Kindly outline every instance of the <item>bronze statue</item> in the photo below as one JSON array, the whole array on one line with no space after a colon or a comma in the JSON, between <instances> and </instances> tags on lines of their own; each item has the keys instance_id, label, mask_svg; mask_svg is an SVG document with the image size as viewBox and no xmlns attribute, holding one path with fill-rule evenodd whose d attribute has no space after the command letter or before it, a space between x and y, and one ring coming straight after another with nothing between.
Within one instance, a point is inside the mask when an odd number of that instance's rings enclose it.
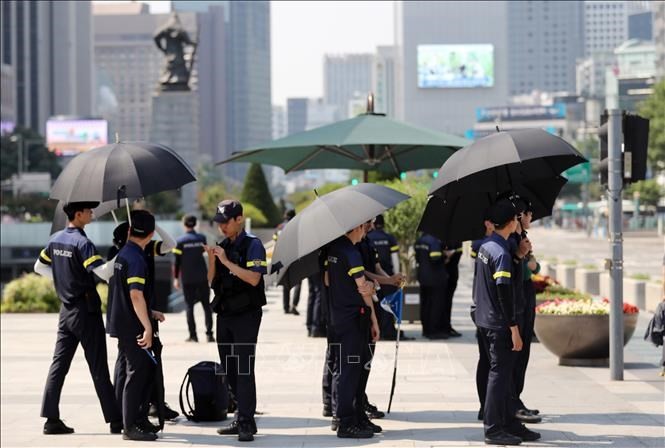
<instances>
[{"instance_id":1,"label":"bronze statue","mask_svg":"<svg viewBox=\"0 0 665 448\"><path fill-rule=\"evenodd\" d=\"M154 39L156 46L166 55L166 65L160 79L160 83L162 91L175 90L189 90L188 84L194 62L194 58L196 51L197 43L192 41L180 21L178 15L174 12L166 23L155 32ZM188 44L194 47L191 53L188 65L185 54L185 49Z\"/></svg>"}]
</instances>

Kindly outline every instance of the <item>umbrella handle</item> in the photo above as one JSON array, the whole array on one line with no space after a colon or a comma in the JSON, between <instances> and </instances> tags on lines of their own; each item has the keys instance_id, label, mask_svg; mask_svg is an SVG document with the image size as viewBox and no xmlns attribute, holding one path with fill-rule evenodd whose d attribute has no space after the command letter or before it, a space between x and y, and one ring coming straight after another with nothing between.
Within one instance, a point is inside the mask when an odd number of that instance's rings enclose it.
<instances>
[{"instance_id":1,"label":"umbrella handle","mask_svg":"<svg viewBox=\"0 0 665 448\"><path fill-rule=\"evenodd\" d=\"M125 202L127 210L127 217L129 226L131 229L132 224L131 219L130 209L129 205L129 201L127 197L125 197Z\"/></svg>"},{"instance_id":2,"label":"umbrella handle","mask_svg":"<svg viewBox=\"0 0 665 448\"><path fill-rule=\"evenodd\" d=\"M116 225L118 224L118 220L114 210L111 210L111 213L113 217L114 221Z\"/></svg>"}]
</instances>

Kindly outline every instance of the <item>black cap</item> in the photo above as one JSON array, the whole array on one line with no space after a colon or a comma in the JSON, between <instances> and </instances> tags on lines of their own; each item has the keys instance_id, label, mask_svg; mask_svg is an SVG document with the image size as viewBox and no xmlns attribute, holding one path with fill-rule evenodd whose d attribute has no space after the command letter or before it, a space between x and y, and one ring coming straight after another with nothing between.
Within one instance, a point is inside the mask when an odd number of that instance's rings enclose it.
<instances>
[{"instance_id":1,"label":"black cap","mask_svg":"<svg viewBox=\"0 0 665 448\"><path fill-rule=\"evenodd\" d=\"M383 227L384 225L385 224L383 215L377 215L374 221L374 225L377 227Z\"/></svg>"},{"instance_id":2,"label":"black cap","mask_svg":"<svg viewBox=\"0 0 665 448\"><path fill-rule=\"evenodd\" d=\"M78 211L82 211L85 209L93 209L99 206L100 202L94 201L83 201L79 202L71 202L67 203L63 206L63 210L67 215L76 213Z\"/></svg>"},{"instance_id":3,"label":"black cap","mask_svg":"<svg viewBox=\"0 0 665 448\"><path fill-rule=\"evenodd\" d=\"M240 202L235 200L224 200L218 204L216 213L212 220L218 223L225 223L232 219L237 217L243 215L243 210L242 206Z\"/></svg>"},{"instance_id":4,"label":"black cap","mask_svg":"<svg viewBox=\"0 0 665 448\"><path fill-rule=\"evenodd\" d=\"M128 222L123 222L116 227L113 232L113 242L115 246L121 247L125 244L128 236L129 224Z\"/></svg>"},{"instance_id":5,"label":"black cap","mask_svg":"<svg viewBox=\"0 0 665 448\"><path fill-rule=\"evenodd\" d=\"M290 209L286 211L285 210L284 217L286 220L290 220L294 218L296 214L296 212L294 209Z\"/></svg>"},{"instance_id":6,"label":"black cap","mask_svg":"<svg viewBox=\"0 0 665 448\"><path fill-rule=\"evenodd\" d=\"M183 222L186 227L190 228L194 228L197 224L197 220L196 216L192 215L188 215L184 217Z\"/></svg>"},{"instance_id":7,"label":"black cap","mask_svg":"<svg viewBox=\"0 0 665 448\"><path fill-rule=\"evenodd\" d=\"M507 199L501 199L498 201L490 208L489 215L490 220L497 226L503 225L518 215L518 211L512 201L506 198Z\"/></svg>"},{"instance_id":8,"label":"black cap","mask_svg":"<svg viewBox=\"0 0 665 448\"><path fill-rule=\"evenodd\" d=\"M144 238L151 234L155 229L155 219L152 214L145 210L135 210L130 213L131 221L131 225L130 234L133 236Z\"/></svg>"}]
</instances>

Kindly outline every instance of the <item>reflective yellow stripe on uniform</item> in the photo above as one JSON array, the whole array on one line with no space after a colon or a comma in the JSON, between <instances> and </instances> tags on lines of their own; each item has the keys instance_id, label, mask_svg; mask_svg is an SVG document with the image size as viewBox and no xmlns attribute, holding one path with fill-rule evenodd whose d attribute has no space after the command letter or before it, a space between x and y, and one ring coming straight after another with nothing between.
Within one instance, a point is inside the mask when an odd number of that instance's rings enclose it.
<instances>
[{"instance_id":1,"label":"reflective yellow stripe on uniform","mask_svg":"<svg viewBox=\"0 0 665 448\"><path fill-rule=\"evenodd\" d=\"M352 268L348 271L348 275L351 276L359 272L361 272L365 269L364 268L363 266L359 266Z\"/></svg>"},{"instance_id":2,"label":"reflective yellow stripe on uniform","mask_svg":"<svg viewBox=\"0 0 665 448\"><path fill-rule=\"evenodd\" d=\"M477 252L473 251L472 252L471 250L470 255L472 258L476 258L477 256Z\"/></svg>"},{"instance_id":3,"label":"reflective yellow stripe on uniform","mask_svg":"<svg viewBox=\"0 0 665 448\"><path fill-rule=\"evenodd\" d=\"M140 284L145 284L145 279L140 277L131 277L127 279L127 284L139 283Z\"/></svg>"},{"instance_id":4,"label":"reflective yellow stripe on uniform","mask_svg":"<svg viewBox=\"0 0 665 448\"><path fill-rule=\"evenodd\" d=\"M458 248L454 251L460 253L464 252L463 251L463 248Z\"/></svg>"},{"instance_id":5,"label":"reflective yellow stripe on uniform","mask_svg":"<svg viewBox=\"0 0 665 448\"><path fill-rule=\"evenodd\" d=\"M395 246L390 247L390 251L393 252L395 252L399 250L399 245L395 245Z\"/></svg>"},{"instance_id":6,"label":"reflective yellow stripe on uniform","mask_svg":"<svg viewBox=\"0 0 665 448\"><path fill-rule=\"evenodd\" d=\"M43 249L40 254L40 258L41 257L45 260L49 262L52 262L51 258L47 256L45 249Z\"/></svg>"},{"instance_id":7,"label":"reflective yellow stripe on uniform","mask_svg":"<svg viewBox=\"0 0 665 448\"><path fill-rule=\"evenodd\" d=\"M96 261L100 260L103 258L99 255L93 255L93 256L84 261L83 264L84 268L87 268L88 266Z\"/></svg>"},{"instance_id":8,"label":"reflective yellow stripe on uniform","mask_svg":"<svg viewBox=\"0 0 665 448\"><path fill-rule=\"evenodd\" d=\"M511 278L511 273L506 271L499 271L493 274L493 279L496 279L501 277L510 278Z\"/></svg>"},{"instance_id":9,"label":"reflective yellow stripe on uniform","mask_svg":"<svg viewBox=\"0 0 665 448\"><path fill-rule=\"evenodd\" d=\"M438 257L442 256L442 252L436 251L432 251L434 252L430 252L429 255L432 259L434 257Z\"/></svg>"},{"instance_id":10,"label":"reflective yellow stripe on uniform","mask_svg":"<svg viewBox=\"0 0 665 448\"><path fill-rule=\"evenodd\" d=\"M267 266L267 262L265 261L256 260L254 261L249 261L246 263L246 267L263 266Z\"/></svg>"},{"instance_id":11,"label":"reflective yellow stripe on uniform","mask_svg":"<svg viewBox=\"0 0 665 448\"><path fill-rule=\"evenodd\" d=\"M178 255L182 255L183 251L177 248L173 248L172 251L174 254Z\"/></svg>"}]
</instances>

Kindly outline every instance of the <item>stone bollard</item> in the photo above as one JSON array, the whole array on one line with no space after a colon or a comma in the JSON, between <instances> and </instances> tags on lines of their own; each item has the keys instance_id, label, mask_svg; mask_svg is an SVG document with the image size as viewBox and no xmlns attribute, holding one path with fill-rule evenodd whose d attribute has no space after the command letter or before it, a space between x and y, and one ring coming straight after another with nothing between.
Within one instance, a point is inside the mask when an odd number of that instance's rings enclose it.
<instances>
[{"instance_id":1,"label":"stone bollard","mask_svg":"<svg viewBox=\"0 0 665 448\"><path fill-rule=\"evenodd\" d=\"M556 270L556 277L558 282L563 286L570 289L575 289L575 267L566 265L557 265Z\"/></svg>"},{"instance_id":2,"label":"stone bollard","mask_svg":"<svg viewBox=\"0 0 665 448\"><path fill-rule=\"evenodd\" d=\"M603 298L608 298L609 300L610 294L610 276L609 272L605 271L600 273L600 291L599 295Z\"/></svg>"},{"instance_id":3,"label":"stone bollard","mask_svg":"<svg viewBox=\"0 0 665 448\"><path fill-rule=\"evenodd\" d=\"M575 281L576 289L581 292L596 295L600 294L600 280L601 272L599 271L584 269L576 269L575 274Z\"/></svg>"},{"instance_id":4,"label":"stone bollard","mask_svg":"<svg viewBox=\"0 0 665 448\"><path fill-rule=\"evenodd\" d=\"M645 309L650 312L655 312L658 305L662 299L663 292L662 291L663 285L656 283L647 283L645 286Z\"/></svg>"},{"instance_id":5,"label":"stone bollard","mask_svg":"<svg viewBox=\"0 0 665 448\"><path fill-rule=\"evenodd\" d=\"M555 280L557 280L557 278L556 265L552 264L547 264L547 269L544 274Z\"/></svg>"},{"instance_id":6,"label":"stone bollard","mask_svg":"<svg viewBox=\"0 0 665 448\"><path fill-rule=\"evenodd\" d=\"M630 303L636 306L640 309L644 310L646 306L645 281L628 278L623 278L623 299L624 303Z\"/></svg>"}]
</instances>

